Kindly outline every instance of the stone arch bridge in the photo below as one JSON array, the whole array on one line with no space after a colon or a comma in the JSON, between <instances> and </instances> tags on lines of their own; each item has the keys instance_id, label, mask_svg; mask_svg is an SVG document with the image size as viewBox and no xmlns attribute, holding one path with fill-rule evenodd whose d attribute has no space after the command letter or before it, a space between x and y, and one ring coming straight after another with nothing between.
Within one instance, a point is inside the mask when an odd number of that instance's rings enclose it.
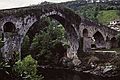
<instances>
[{"instance_id":1,"label":"stone arch bridge","mask_svg":"<svg viewBox=\"0 0 120 80\"><path fill-rule=\"evenodd\" d=\"M108 48L106 49L114 48L118 47L118 39L117 41L118 34L117 36L118 32L117 30L110 29L112 28L106 26L92 21L86 18L85 20L85 18L81 18L81 23L79 29L79 33L80 35L83 39L83 51L86 52L90 50L92 49L90 48L101 48L99 49L104 48Z\"/></svg>"},{"instance_id":2,"label":"stone arch bridge","mask_svg":"<svg viewBox=\"0 0 120 80\"><path fill-rule=\"evenodd\" d=\"M92 42L90 42L95 33L98 36L95 36L97 42L97 38L100 34L101 38L100 39L105 41L106 45L108 40L109 43L109 40L116 36L118 32L102 25L100 25L85 19L83 19L78 15L69 9L58 4L49 4L45 5L38 5L25 7L19 8L10 9L0 10L0 31L2 38L2 42L4 42L4 46L1 48L2 56L8 60L12 58L12 53L17 51L20 52L21 52L21 45L26 34L29 33L29 38L32 39L33 39L34 36L36 32L37 33L39 29L43 28L45 25L44 20L42 20L46 17L49 17L54 19L61 23L64 27L68 37L70 48L68 49L67 56L70 58L78 58L76 54L79 51L77 50L82 50L82 46L81 45L83 41L84 46L83 44L84 51L87 49L91 48L91 46ZM81 37L87 38L81 41ZM97 31L99 33L96 33Z\"/></svg>"}]
</instances>

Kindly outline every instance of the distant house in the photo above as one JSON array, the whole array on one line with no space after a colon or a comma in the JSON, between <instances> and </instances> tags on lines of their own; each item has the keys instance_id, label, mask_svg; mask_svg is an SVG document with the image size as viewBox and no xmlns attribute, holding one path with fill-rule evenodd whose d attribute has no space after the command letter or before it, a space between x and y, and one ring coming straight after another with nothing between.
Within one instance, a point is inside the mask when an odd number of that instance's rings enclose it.
<instances>
[{"instance_id":1,"label":"distant house","mask_svg":"<svg viewBox=\"0 0 120 80\"><path fill-rule=\"evenodd\" d=\"M112 27L110 28L118 31L120 31L120 19L115 19L117 20L110 21L109 25L108 26L108 27Z\"/></svg>"},{"instance_id":2,"label":"distant house","mask_svg":"<svg viewBox=\"0 0 120 80\"><path fill-rule=\"evenodd\" d=\"M116 19L118 20L110 21L110 25L114 25L112 26L116 25L119 25L120 27L120 19Z\"/></svg>"}]
</instances>

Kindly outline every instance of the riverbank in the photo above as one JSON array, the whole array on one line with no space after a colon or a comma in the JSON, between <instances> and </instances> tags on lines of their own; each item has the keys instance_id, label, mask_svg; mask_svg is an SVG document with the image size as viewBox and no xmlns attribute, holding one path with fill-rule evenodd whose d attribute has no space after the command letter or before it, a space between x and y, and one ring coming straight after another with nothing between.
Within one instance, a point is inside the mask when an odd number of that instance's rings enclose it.
<instances>
[{"instance_id":1,"label":"riverbank","mask_svg":"<svg viewBox=\"0 0 120 80\"><path fill-rule=\"evenodd\" d=\"M120 54L119 54L114 51L94 51L96 52L88 53L81 53L79 56L80 61L81 59L81 64L77 66L73 66L75 65L70 61L73 61L67 58L64 58L63 63L63 64L58 65L54 65L50 66L50 65L41 66L41 68L47 69L45 68L54 69L62 69L69 70L77 72L90 74L103 77L115 77L120 75Z\"/></svg>"},{"instance_id":2,"label":"riverbank","mask_svg":"<svg viewBox=\"0 0 120 80\"><path fill-rule=\"evenodd\" d=\"M120 59L120 54L115 51L102 51L100 50L98 51L98 50L91 53L85 53L80 55L80 60L82 60L83 64L82 62L81 67L83 72L92 74L104 77L112 77L120 75L120 61L119 63Z\"/></svg>"},{"instance_id":3,"label":"riverbank","mask_svg":"<svg viewBox=\"0 0 120 80\"><path fill-rule=\"evenodd\" d=\"M120 78L119 76L113 77L104 77L98 76L91 74L78 71L67 69L62 69L48 68L40 68L39 66L38 71L39 69L39 74L42 74L44 76L44 80L119 80Z\"/></svg>"}]
</instances>

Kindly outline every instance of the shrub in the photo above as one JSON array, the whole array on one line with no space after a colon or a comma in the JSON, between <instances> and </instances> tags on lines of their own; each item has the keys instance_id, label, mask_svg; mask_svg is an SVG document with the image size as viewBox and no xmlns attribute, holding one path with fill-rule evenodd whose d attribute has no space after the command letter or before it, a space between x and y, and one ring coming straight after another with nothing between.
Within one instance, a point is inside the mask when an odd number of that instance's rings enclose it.
<instances>
[{"instance_id":1,"label":"shrub","mask_svg":"<svg viewBox=\"0 0 120 80\"><path fill-rule=\"evenodd\" d=\"M37 75L37 61L32 58L31 55L29 55L26 57L21 61L20 60L16 62L14 68L13 68L15 71L16 72L20 75L26 80L41 80L44 78L40 75L41 76Z\"/></svg>"}]
</instances>

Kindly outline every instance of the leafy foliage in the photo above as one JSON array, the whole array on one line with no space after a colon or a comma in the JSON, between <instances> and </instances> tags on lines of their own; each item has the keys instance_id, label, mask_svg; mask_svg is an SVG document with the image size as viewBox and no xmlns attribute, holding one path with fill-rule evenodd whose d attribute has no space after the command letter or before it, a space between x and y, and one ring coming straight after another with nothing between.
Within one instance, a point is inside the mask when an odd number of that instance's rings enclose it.
<instances>
[{"instance_id":1,"label":"leafy foliage","mask_svg":"<svg viewBox=\"0 0 120 80\"><path fill-rule=\"evenodd\" d=\"M40 75L39 77L37 74L37 61L32 58L31 55L29 55L26 57L21 61L20 60L16 62L13 69L16 71L14 72L16 72L20 75L26 80L41 80L44 78Z\"/></svg>"},{"instance_id":2,"label":"leafy foliage","mask_svg":"<svg viewBox=\"0 0 120 80\"><path fill-rule=\"evenodd\" d=\"M96 3L97 2L91 3L87 3L87 0L86 2L83 0L77 0L75 1L74 1L63 3L64 5L72 9L78 13L80 15L86 18L90 18L89 19L94 21L97 22L107 25L105 24L108 24L110 20L111 21L115 19L118 19L120 16L120 2L119 1L115 2L117 1L111 1Z\"/></svg>"},{"instance_id":3,"label":"leafy foliage","mask_svg":"<svg viewBox=\"0 0 120 80\"><path fill-rule=\"evenodd\" d=\"M97 6L98 5L85 5L87 6L83 6L78 10L76 11L77 13L84 17L86 17L92 20L97 21L97 17L99 10Z\"/></svg>"},{"instance_id":4,"label":"leafy foliage","mask_svg":"<svg viewBox=\"0 0 120 80\"><path fill-rule=\"evenodd\" d=\"M60 55L59 54L60 57L64 55L62 55L64 53L64 49L66 49L67 44L66 44L67 42L66 37L65 30L63 26L59 24L60 23L54 20L50 20L50 18L46 18L49 24L50 25L40 30L38 34L37 32L35 36L33 39L32 44L29 44L29 38L27 35L26 37L23 44L23 47L22 47L24 51L23 50L23 54L29 51L29 53L32 53L31 56L40 61L37 62L42 63L42 62L45 63L50 63L58 60L53 60L57 57L55 56L59 56L57 54L63 53ZM57 50L58 49L60 50Z\"/></svg>"},{"instance_id":5,"label":"leafy foliage","mask_svg":"<svg viewBox=\"0 0 120 80\"><path fill-rule=\"evenodd\" d=\"M65 32L63 26L58 24L53 23L55 22L50 22L50 25L46 28L45 29L40 31L40 33L36 35L33 41L32 46L33 44L33 49L35 49L35 51L38 51L37 55L39 59L39 56L42 57L43 61L44 60L48 59L48 61L51 61L51 57L52 58L54 54L52 50L53 49L55 48L55 45L61 43L62 39L63 40L65 41L64 32Z\"/></svg>"}]
</instances>

